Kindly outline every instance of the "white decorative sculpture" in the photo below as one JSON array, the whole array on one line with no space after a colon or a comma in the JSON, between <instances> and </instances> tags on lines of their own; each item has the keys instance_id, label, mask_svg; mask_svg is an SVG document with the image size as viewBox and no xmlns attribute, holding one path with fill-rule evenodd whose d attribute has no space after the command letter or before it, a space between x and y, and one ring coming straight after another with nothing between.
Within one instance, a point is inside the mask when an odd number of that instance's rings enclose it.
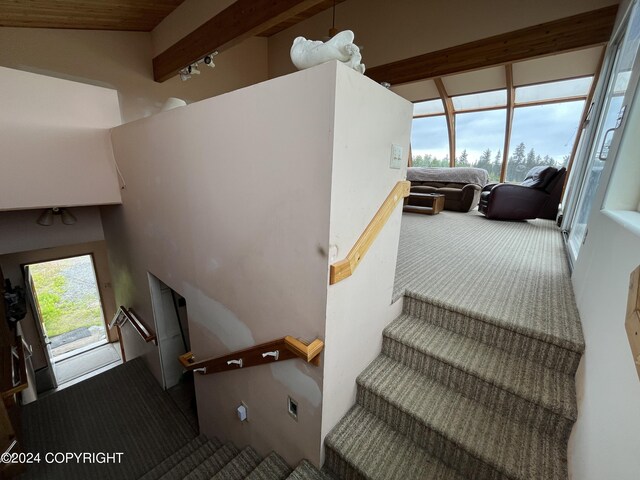
<instances>
[{"instance_id":1,"label":"white decorative sculpture","mask_svg":"<svg viewBox=\"0 0 640 480\"><path fill-rule=\"evenodd\" d=\"M353 43L354 39L354 33L348 29L337 34L326 42L308 40L303 37L297 37L294 41L290 53L291 59L294 65L300 70L308 68L336 59L360 73L364 73L365 69L365 65L361 63L362 58L360 52L359 47Z\"/></svg>"}]
</instances>

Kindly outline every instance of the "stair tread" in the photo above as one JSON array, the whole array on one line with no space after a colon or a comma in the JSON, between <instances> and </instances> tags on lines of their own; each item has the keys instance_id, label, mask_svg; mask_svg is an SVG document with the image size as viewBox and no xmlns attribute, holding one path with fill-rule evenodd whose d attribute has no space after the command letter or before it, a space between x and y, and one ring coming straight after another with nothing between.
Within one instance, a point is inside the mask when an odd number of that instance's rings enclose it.
<instances>
[{"instance_id":1,"label":"stair tread","mask_svg":"<svg viewBox=\"0 0 640 480\"><path fill-rule=\"evenodd\" d=\"M239 451L233 444L229 443L224 445L204 460L195 468L185 476L183 480L208 480L217 473L237 455Z\"/></svg>"},{"instance_id":2,"label":"stair tread","mask_svg":"<svg viewBox=\"0 0 640 480\"><path fill-rule=\"evenodd\" d=\"M507 418L479 403L469 399L457 392L382 354L358 377L359 388L365 388L396 408L448 439L458 447L510 478L518 479L543 478L547 479L566 478L566 444L533 428Z\"/></svg>"},{"instance_id":3,"label":"stair tread","mask_svg":"<svg viewBox=\"0 0 640 480\"><path fill-rule=\"evenodd\" d=\"M255 469L260 462L261 458L252 447L248 446L243 449L228 463L217 473L211 477L211 480L242 480L251 472Z\"/></svg>"},{"instance_id":4,"label":"stair tread","mask_svg":"<svg viewBox=\"0 0 640 480\"><path fill-rule=\"evenodd\" d=\"M203 435L199 435L190 441L160 463L154 467L138 480L155 480L167 472L207 441L207 437ZM217 439L213 439L213 441L217 441Z\"/></svg>"},{"instance_id":5,"label":"stair tread","mask_svg":"<svg viewBox=\"0 0 640 480\"><path fill-rule=\"evenodd\" d=\"M208 457L215 453L219 448L218 446L219 442L215 443L210 441L209 440L196 449L163 475L158 478L162 480L181 480L199 465Z\"/></svg>"},{"instance_id":6,"label":"stair tread","mask_svg":"<svg viewBox=\"0 0 640 480\"><path fill-rule=\"evenodd\" d=\"M304 459L298 465L295 469L287 478L287 480L333 480L333 478L325 473L319 470L312 464L308 460Z\"/></svg>"},{"instance_id":7,"label":"stair tread","mask_svg":"<svg viewBox=\"0 0 640 480\"><path fill-rule=\"evenodd\" d=\"M274 452L271 452L246 478L245 480L285 480L291 472L291 469L281 456Z\"/></svg>"},{"instance_id":8,"label":"stair tread","mask_svg":"<svg viewBox=\"0 0 640 480\"><path fill-rule=\"evenodd\" d=\"M383 335L433 357L474 376L573 421L577 420L577 411L575 385L573 377L565 373L549 369L539 364L479 341L429 323L409 314L403 314L385 328Z\"/></svg>"},{"instance_id":9,"label":"stair tread","mask_svg":"<svg viewBox=\"0 0 640 480\"><path fill-rule=\"evenodd\" d=\"M455 471L431 455L427 451L359 405L355 405L336 426L325 439L326 445L367 478L373 480L464 480Z\"/></svg>"}]
</instances>

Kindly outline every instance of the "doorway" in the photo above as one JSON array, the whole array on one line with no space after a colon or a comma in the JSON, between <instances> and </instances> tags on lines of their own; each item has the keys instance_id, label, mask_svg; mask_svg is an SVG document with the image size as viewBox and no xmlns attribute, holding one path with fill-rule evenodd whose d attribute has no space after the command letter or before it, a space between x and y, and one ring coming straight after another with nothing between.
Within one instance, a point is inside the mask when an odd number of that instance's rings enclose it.
<instances>
[{"instance_id":1,"label":"doorway","mask_svg":"<svg viewBox=\"0 0 640 480\"><path fill-rule=\"evenodd\" d=\"M50 368L48 387L53 388L111 364L120 361L119 351L108 343L106 325L92 256L90 254L30 264L24 266L27 288L35 319Z\"/></svg>"},{"instance_id":2,"label":"doorway","mask_svg":"<svg viewBox=\"0 0 640 480\"><path fill-rule=\"evenodd\" d=\"M168 393L193 427L198 430L198 421L193 372L185 372L177 360L179 356L190 351L189 329L186 299L153 274L148 273L149 284L153 308L155 329L158 341L158 349L162 373L163 387Z\"/></svg>"}]
</instances>

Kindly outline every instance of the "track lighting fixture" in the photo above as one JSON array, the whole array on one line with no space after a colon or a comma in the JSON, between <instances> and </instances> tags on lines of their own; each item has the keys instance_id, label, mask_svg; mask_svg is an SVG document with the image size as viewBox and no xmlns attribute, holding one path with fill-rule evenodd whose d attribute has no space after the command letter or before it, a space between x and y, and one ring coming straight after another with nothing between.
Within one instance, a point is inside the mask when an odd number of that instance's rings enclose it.
<instances>
[{"instance_id":1,"label":"track lighting fixture","mask_svg":"<svg viewBox=\"0 0 640 480\"><path fill-rule=\"evenodd\" d=\"M218 51L215 51L210 54L205 56L203 59L203 63L212 68L215 68L215 62L214 64L213 59L217 54L218 56Z\"/></svg>"},{"instance_id":2,"label":"track lighting fixture","mask_svg":"<svg viewBox=\"0 0 640 480\"><path fill-rule=\"evenodd\" d=\"M49 226L53 225L55 216L60 216L62 223L66 225L71 225L75 224L77 220L74 215L69 212L68 209L59 207L53 207L43 211L37 220L37 224L44 226Z\"/></svg>"},{"instance_id":3,"label":"track lighting fixture","mask_svg":"<svg viewBox=\"0 0 640 480\"><path fill-rule=\"evenodd\" d=\"M214 69L215 65L213 59L217 54L218 56L218 51L214 51L196 62L180 70L179 73L181 80L184 81L190 79L192 75L201 73L199 69L199 64L202 63Z\"/></svg>"}]
</instances>

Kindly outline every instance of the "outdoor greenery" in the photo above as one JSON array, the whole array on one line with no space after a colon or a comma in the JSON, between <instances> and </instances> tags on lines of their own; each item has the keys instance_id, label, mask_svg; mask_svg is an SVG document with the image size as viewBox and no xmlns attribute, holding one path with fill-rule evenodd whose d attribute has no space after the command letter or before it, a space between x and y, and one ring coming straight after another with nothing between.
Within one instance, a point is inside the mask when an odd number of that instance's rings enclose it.
<instances>
[{"instance_id":1,"label":"outdoor greenery","mask_svg":"<svg viewBox=\"0 0 640 480\"><path fill-rule=\"evenodd\" d=\"M94 285L79 289L73 283L78 280L69 275L69 262L64 260L55 262L48 262L29 266L34 283L37 297L46 331L50 338L82 327L99 326L103 324L100 300Z\"/></svg>"},{"instance_id":2,"label":"outdoor greenery","mask_svg":"<svg viewBox=\"0 0 640 480\"><path fill-rule=\"evenodd\" d=\"M560 167L562 165L547 154L543 157L532 148L527 152L525 144L522 141L515 149L513 153L509 158L507 163L506 180L510 182L519 182L523 181L527 172L532 168L539 165ZM480 157L475 160L470 159L466 148L455 160L455 167L475 167L487 170L491 182L498 182L502 163L502 154L499 149L494 156L491 149L484 150ZM441 160L430 154L418 155L413 157L413 166L418 167L449 167L449 156L445 155ZM564 165L569 157L563 157Z\"/></svg>"}]
</instances>

